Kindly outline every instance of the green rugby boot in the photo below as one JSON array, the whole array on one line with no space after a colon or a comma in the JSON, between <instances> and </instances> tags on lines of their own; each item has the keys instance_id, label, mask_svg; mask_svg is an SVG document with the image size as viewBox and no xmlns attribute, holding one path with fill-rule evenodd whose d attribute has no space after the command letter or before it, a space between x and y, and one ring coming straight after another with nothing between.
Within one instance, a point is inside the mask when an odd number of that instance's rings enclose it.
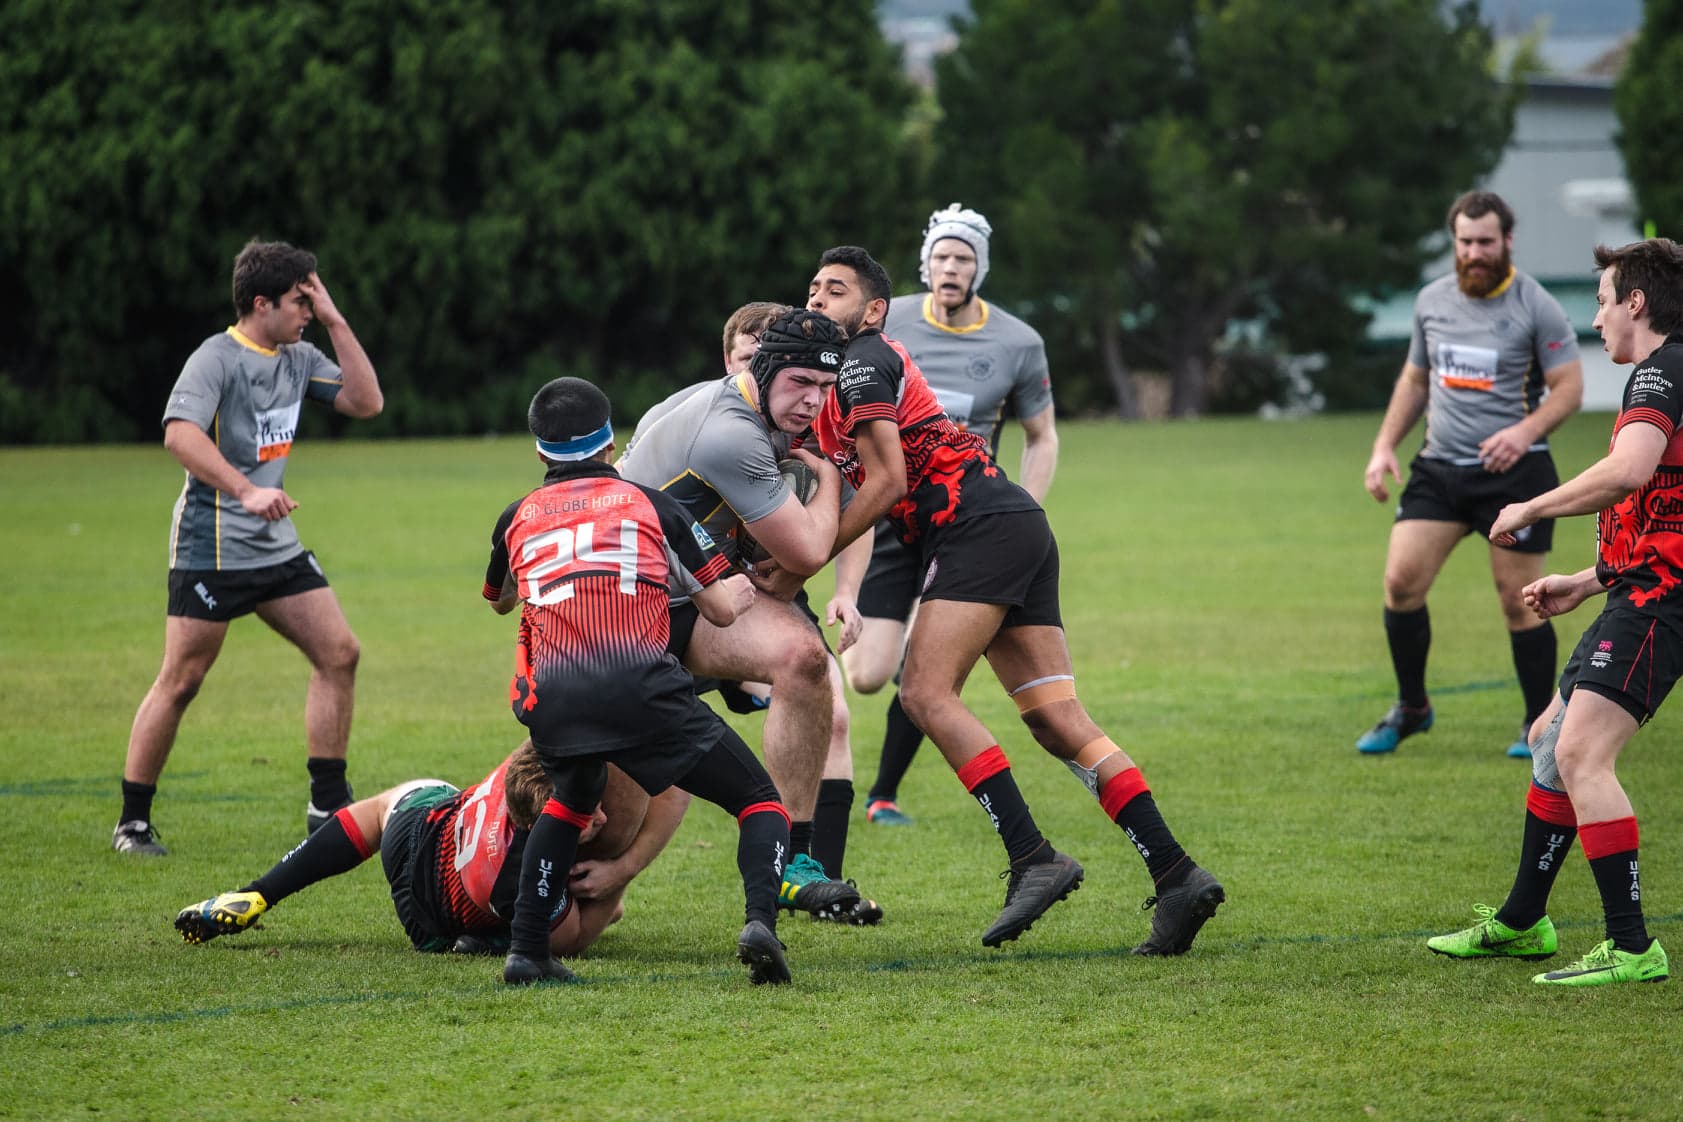
<instances>
[{"instance_id":1,"label":"green rugby boot","mask_svg":"<svg viewBox=\"0 0 1683 1122\"><path fill-rule=\"evenodd\" d=\"M778 908L805 911L816 916L823 916L827 913L840 914L853 908L860 901L860 894L854 885L828 877L821 863L808 854L798 853L785 866L778 899Z\"/></svg>"},{"instance_id":2,"label":"green rugby boot","mask_svg":"<svg viewBox=\"0 0 1683 1122\"><path fill-rule=\"evenodd\" d=\"M1497 908L1482 904L1474 904L1474 910L1481 917L1479 922L1467 929L1427 939L1427 947L1434 952L1455 958L1512 957L1528 960L1540 960L1552 956L1558 949L1557 935L1553 924L1546 915L1524 930L1516 931L1495 918Z\"/></svg>"},{"instance_id":3,"label":"green rugby boot","mask_svg":"<svg viewBox=\"0 0 1683 1122\"><path fill-rule=\"evenodd\" d=\"M1532 980L1536 984L1566 986L1592 986L1626 982L1660 982L1668 979L1668 961L1666 953L1657 939L1652 939L1647 950L1640 953L1627 952L1617 948L1611 939L1604 941L1577 961L1559 970L1536 974Z\"/></svg>"}]
</instances>

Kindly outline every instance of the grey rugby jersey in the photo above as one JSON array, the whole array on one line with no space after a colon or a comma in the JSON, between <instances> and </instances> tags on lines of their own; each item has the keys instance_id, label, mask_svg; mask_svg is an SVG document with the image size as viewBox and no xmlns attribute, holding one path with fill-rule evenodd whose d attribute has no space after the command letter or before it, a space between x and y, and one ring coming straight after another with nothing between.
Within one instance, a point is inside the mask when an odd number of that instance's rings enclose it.
<instances>
[{"instance_id":1,"label":"grey rugby jersey","mask_svg":"<svg viewBox=\"0 0 1683 1122\"><path fill-rule=\"evenodd\" d=\"M780 508L791 492L776 465L788 454L792 437L780 431L772 431L750 397L751 374L741 373L682 389L648 411L639 423L618 466L625 479L660 489L675 498L715 541L732 541L738 525L763 518Z\"/></svg>"},{"instance_id":2,"label":"grey rugby jersey","mask_svg":"<svg viewBox=\"0 0 1683 1122\"><path fill-rule=\"evenodd\" d=\"M936 323L931 312L931 293L893 298L882 334L903 344L918 366L951 421L982 436L996 454L1007 400L1018 418L1035 416L1052 404L1047 360L1041 336L1024 321L978 298L983 318L974 326L952 329Z\"/></svg>"},{"instance_id":3,"label":"grey rugby jersey","mask_svg":"<svg viewBox=\"0 0 1683 1122\"><path fill-rule=\"evenodd\" d=\"M269 350L259 347L231 328L206 340L188 359L169 397L162 421L186 420L204 429L228 462L258 486L280 488L305 397L331 404L342 387L341 369L312 343L300 342ZM187 570L232 570L258 568L283 563L303 551L290 516L271 522L246 512L236 497L217 490L188 474L171 519L169 568Z\"/></svg>"},{"instance_id":4,"label":"grey rugby jersey","mask_svg":"<svg viewBox=\"0 0 1683 1122\"><path fill-rule=\"evenodd\" d=\"M1529 275L1514 269L1507 282L1485 299L1463 295L1453 273L1428 283L1416 298L1408 363L1428 370L1427 427L1422 456L1468 466L1480 464L1478 444L1496 432L1520 421L1541 403L1545 372L1579 358L1577 337L1559 303ZM1532 450L1547 450L1546 440L1532 446Z\"/></svg>"}]
</instances>

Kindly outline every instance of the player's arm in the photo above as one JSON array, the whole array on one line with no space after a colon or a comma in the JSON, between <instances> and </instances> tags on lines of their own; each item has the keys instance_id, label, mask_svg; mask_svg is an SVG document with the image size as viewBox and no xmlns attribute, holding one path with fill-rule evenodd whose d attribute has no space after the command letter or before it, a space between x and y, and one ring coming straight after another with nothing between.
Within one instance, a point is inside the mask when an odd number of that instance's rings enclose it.
<instances>
[{"instance_id":1,"label":"player's arm","mask_svg":"<svg viewBox=\"0 0 1683 1122\"><path fill-rule=\"evenodd\" d=\"M1050 488L1057 465L1059 442L1055 427L1053 408L1049 405L1036 415L1021 420L1025 441L1019 466L1019 482L1037 502L1043 502Z\"/></svg>"},{"instance_id":2,"label":"player's arm","mask_svg":"<svg viewBox=\"0 0 1683 1122\"><path fill-rule=\"evenodd\" d=\"M859 538L905 496L907 489L905 461L897 422L881 418L858 422L853 433L864 482L857 490L852 501L841 514L833 552L838 553Z\"/></svg>"},{"instance_id":3,"label":"player's arm","mask_svg":"<svg viewBox=\"0 0 1683 1122\"><path fill-rule=\"evenodd\" d=\"M1497 545L1513 545L1513 532L1543 519L1595 513L1624 499L1651 479L1663 455L1670 438L1659 426L1641 421L1625 423L1618 433L1609 454L1565 483L1530 500L1505 506L1499 513L1490 531L1490 540Z\"/></svg>"},{"instance_id":4,"label":"player's arm","mask_svg":"<svg viewBox=\"0 0 1683 1122\"><path fill-rule=\"evenodd\" d=\"M512 503L501 514L491 535L491 549L481 594L498 615L507 615L520 602L517 581L512 571L506 536L519 503Z\"/></svg>"},{"instance_id":5,"label":"player's arm","mask_svg":"<svg viewBox=\"0 0 1683 1122\"><path fill-rule=\"evenodd\" d=\"M633 483L653 505L660 523L669 565L688 573L697 587L690 597L704 619L718 627L727 627L752 605L755 593L752 584L741 574L730 574L730 564L716 542L676 499L656 488Z\"/></svg>"},{"instance_id":6,"label":"player's arm","mask_svg":"<svg viewBox=\"0 0 1683 1122\"><path fill-rule=\"evenodd\" d=\"M835 559L835 590L826 607L825 620L827 626L841 625L842 629L837 639L837 654L844 652L857 641L862 631L863 619L857 608L857 598L872 555L875 531L873 526L847 546Z\"/></svg>"},{"instance_id":7,"label":"player's arm","mask_svg":"<svg viewBox=\"0 0 1683 1122\"><path fill-rule=\"evenodd\" d=\"M1389 492L1383 480L1387 474L1400 485L1401 481L1400 469L1396 456L1396 448L1424 413L1428 398L1428 369L1411 362L1404 362L1373 445L1372 452L1364 473L1364 487L1378 502L1388 501Z\"/></svg>"},{"instance_id":8,"label":"player's arm","mask_svg":"<svg viewBox=\"0 0 1683 1122\"><path fill-rule=\"evenodd\" d=\"M1543 440L1577 411L1582 402L1583 384L1582 365L1579 359L1570 359L1545 372L1544 379L1549 391L1539 407L1515 424L1498 431L1480 443L1480 456L1487 470L1500 473L1512 467L1529 451L1531 446Z\"/></svg>"},{"instance_id":9,"label":"player's arm","mask_svg":"<svg viewBox=\"0 0 1683 1122\"><path fill-rule=\"evenodd\" d=\"M206 432L193 421L176 418L165 421L164 446L195 479L217 490L234 496L248 513L272 522L283 518L300 505L281 489L257 486L229 462Z\"/></svg>"},{"instance_id":10,"label":"player's arm","mask_svg":"<svg viewBox=\"0 0 1683 1122\"><path fill-rule=\"evenodd\" d=\"M791 490L782 504L769 514L745 524L747 530L771 556L778 568L804 579L818 572L830 559L840 516L841 474L829 462L803 449L795 449L789 454L813 470L817 474L818 488L810 503L804 505Z\"/></svg>"},{"instance_id":11,"label":"player's arm","mask_svg":"<svg viewBox=\"0 0 1683 1122\"><path fill-rule=\"evenodd\" d=\"M332 405L337 412L360 419L367 419L377 415L383 410L383 394L371 361L317 273L312 272L307 280L300 282L299 291L309 298L316 318L328 332L341 373L341 388Z\"/></svg>"},{"instance_id":12,"label":"player's arm","mask_svg":"<svg viewBox=\"0 0 1683 1122\"><path fill-rule=\"evenodd\" d=\"M688 807L691 796L680 788L672 787L649 801L641 826L622 853L613 858L578 862L571 870L570 884L576 896L583 900L593 900L616 896L661 853L674 835Z\"/></svg>"},{"instance_id":13,"label":"player's arm","mask_svg":"<svg viewBox=\"0 0 1683 1122\"><path fill-rule=\"evenodd\" d=\"M1523 601L1542 621L1569 612L1591 596L1607 591L1598 579L1595 567L1591 566L1575 574L1568 575L1550 574L1524 587L1521 593Z\"/></svg>"}]
</instances>

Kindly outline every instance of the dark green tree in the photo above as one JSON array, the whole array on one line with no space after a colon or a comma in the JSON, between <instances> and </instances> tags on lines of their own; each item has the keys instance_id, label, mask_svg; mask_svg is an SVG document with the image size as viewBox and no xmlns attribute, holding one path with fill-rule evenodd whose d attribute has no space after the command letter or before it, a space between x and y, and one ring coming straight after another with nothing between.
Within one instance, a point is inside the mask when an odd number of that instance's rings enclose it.
<instances>
[{"instance_id":1,"label":"dark green tree","mask_svg":"<svg viewBox=\"0 0 1683 1122\"><path fill-rule=\"evenodd\" d=\"M256 6L153 0L15 0L0 7L0 286L0 440L150 439L168 387L191 348L229 320L228 267L248 236L279 238L308 246L381 372L389 407L372 431L416 433L518 428L534 386L561 372L593 377L608 386L623 424L656 397L718 369L718 328L745 299L801 299L818 252L837 241L876 242L916 221L902 121L913 96L866 0L817 8L789 1L619 0L284 0Z\"/></svg>"},{"instance_id":2,"label":"dark green tree","mask_svg":"<svg viewBox=\"0 0 1683 1122\"><path fill-rule=\"evenodd\" d=\"M1677 177L1678 160L1683 159L1683 53L1683 4L1675 0L1644 0L1642 24L1615 86L1615 110L1619 123L1619 145L1642 219L1653 223L1659 233L1674 238L1683 236L1683 185Z\"/></svg>"},{"instance_id":3,"label":"dark green tree","mask_svg":"<svg viewBox=\"0 0 1683 1122\"><path fill-rule=\"evenodd\" d=\"M1493 167L1511 131L1514 95L1490 70L1491 37L1470 2L1448 10L1434 0L973 0L974 19L959 22L959 47L938 64L940 174L996 220L997 291L1040 311L1036 322L1055 344L1059 385L1091 401L1093 384L1109 388L1122 415L1133 414L1129 365L1164 368L1172 378L1172 411L1179 416L1205 411L1216 347L1235 318L1253 322L1288 346L1349 344L1364 322L1348 307L1351 295L1413 284L1449 201Z\"/></svg>"}]
</instances>

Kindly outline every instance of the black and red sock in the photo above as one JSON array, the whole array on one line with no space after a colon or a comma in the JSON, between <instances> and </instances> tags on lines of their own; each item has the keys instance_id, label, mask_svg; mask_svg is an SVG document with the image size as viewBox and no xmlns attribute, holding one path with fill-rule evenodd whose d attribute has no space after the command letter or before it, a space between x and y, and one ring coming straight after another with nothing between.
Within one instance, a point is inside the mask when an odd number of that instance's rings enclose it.
<instances>
[{"instance_id":1,"label":"black and red sock","mask_svg":"<svg viewBox=\"0 0 1683 1122\"><path fill-rule=\"evenodd\" d=\"M364 834L347 807L343 808L284 856L275 866L240 891L258 891L270 906L318 881L347 872L359 865L377 850L365 840Z\"/></svg>"},{"instance_id":2,"label":"black and red sock","mask_svg":"<svg viewBox=\"0 0 1683 1122\"><path fill-rule=\"evenodd\" d=\"M1614 820L1583 824L1580 828L1581 843L1592 870L1603 904L1606 935L1618 949L1632 953L1642 953L1649 948L1651 940L1646 930L1641 904L1639 861L1639 833L1636 817L1630 816Z\"/></svg>"},{"instance_id":3,"label":"black and red sock","mask_svg":"<svg viewBox=\"0 0 1683 1122\"><path fill-rule=\"evenodd\" d=\"M1013 777L1008 759L998 745L993 745L957 769L957 777L988 814L1005 847L1012 865L1035 863L1051 859L1051 848L1040 833Z\"/></svg>"},{"instance_id":4,"label":"black and red sock","mask_svg":"<svg viewBox=\"0 0 1683 1122\"><path fill-rule=\"evenodd\" d=\"M1106 814L1121 828L1140 854L1155 884L1161 885L1186 863L1186 854L1175 839L1157 807L1139 769L1131 767L1115 775L1100 788L1100 802Z\"/></svg>"},{"instance_id":5,"label":"black and red sock","mask_svg":"<svg viewBox=\"0 0 1683 1122\"><path fill-rule=\"evenodd\" d=\"M782 872L792 854L790 846L790 818L785 808L778 802L761 802L747 806L738 814L739 834L737 861L744 888L746 921L759 920L775 932L777 901L782 882Z\"/></svg>"},{"instance_id":6,"label":"black and red sock","mask_svg":"<svg viewBox=\"0 0 1683 1122\"><path fill-rule=\"evenodd\" d=\"M1522 931L1530 927L1546 914L1549 896L1560 868L1578 833L1576 815L1566 793L1539 786L1534 781L1528 792L1521 854L1513 885L1506 901L1494 917L1510 928Z\"/></svg>"},{"instance_id":7,"label":"black and red sock","mask_svg":"<svg viewBox=\"0 0 1683 1122\"><path fill-rule=\"evenodd\" d=\"M568 876L575 857L580 834L591 822L594 808L581 812L551 798L544 806L528 837L522 861L520 883L511 923L511 952L541 959L549 956L549 935L553 922L564 913L567 903Z\"/></svg>"}]
</instances>

